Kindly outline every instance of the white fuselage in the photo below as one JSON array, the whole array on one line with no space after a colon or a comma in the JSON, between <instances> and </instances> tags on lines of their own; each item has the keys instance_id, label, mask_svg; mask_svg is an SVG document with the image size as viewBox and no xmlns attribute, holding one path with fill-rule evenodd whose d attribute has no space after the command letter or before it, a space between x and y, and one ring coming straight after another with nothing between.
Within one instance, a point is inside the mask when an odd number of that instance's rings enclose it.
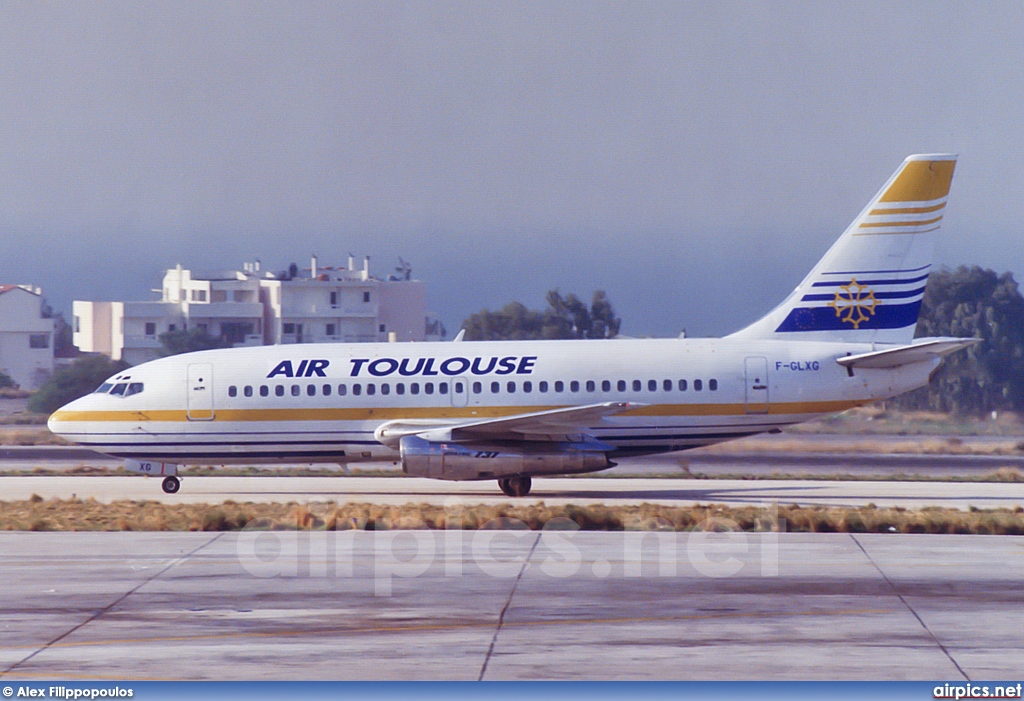
<instances>
[{"instance_id":1,"label":"white fuselage","mask_svg":"<svg viewBox=\"0 0 1024 701\"><path fill-rule=\"evenodd\" d=\"M115 457L188 464L349 462L399 459L398 452L375 439L375 429L389 421L459 422L607 402L629 402L641 405L586 427L585 434L614 447L611 456L677 451L769 431L924 386L939 359L888 369L845 369L835 359L876 349L867 344L725 338L703 339L288 345L206 351L160 359L126 370L110 383L135 384L134 394L90 394L64 407L49 419L52 432Z\"/></svg>"}]
</instances>

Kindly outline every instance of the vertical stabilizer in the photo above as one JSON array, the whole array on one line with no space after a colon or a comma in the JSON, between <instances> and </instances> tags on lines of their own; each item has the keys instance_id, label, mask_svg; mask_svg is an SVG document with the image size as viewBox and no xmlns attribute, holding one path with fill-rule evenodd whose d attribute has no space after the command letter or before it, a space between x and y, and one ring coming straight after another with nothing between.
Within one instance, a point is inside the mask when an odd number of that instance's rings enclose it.
<instances>
[{"instance_id":1,"label":"vertical stabilizer","mask_svg":"<svg viewBox=\"0 0 1024 701\"><path fill-rule=\"evenodd\" d=\"M957 156L946 154L926 154L909 156L803 281L785 301L764 317L733 335L734 337L855 342L909 343L913 338L924 290L932 264L936 237L943 217Z\"/></svg>"}]
</instances>

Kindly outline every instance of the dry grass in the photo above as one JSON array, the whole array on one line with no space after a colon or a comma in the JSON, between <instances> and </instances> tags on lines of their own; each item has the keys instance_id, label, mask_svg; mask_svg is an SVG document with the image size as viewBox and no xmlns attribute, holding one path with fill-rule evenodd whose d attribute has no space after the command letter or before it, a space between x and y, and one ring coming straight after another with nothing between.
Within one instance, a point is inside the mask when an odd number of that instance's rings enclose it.
<instances>
[{"instance_id":1,"label":"dry grass","mask_svg":"<svg viewBox=\"0 0 1024 701\"><path fill-rule=\"evenodd\" d=\"M35 495L27 501L0 503L0 530L39 531L235 531L246 527L270 530L394 530L458 528L467 530L513 528L573 527L570 521L583 530L598 531L647 530L707 530L882 533L948 533L1014 535L1024 535L1024 508L962 511L938 508L911 510L900 508L836 508L787 506L775 510L753 507L731 508L716 506L673 507L649 504L625 507L520 505L468 506L454 513L440 506L410 503L400 507L365 504L236 503L171 505L152 501L120 501L105 505L94 500L45 500Z\"/></svg>"},{"instance_id":2,"label":"dry grass","mask_svg":"<svg viewBox=\"0 0 1024 701\"><path fill-rule=\"evenodd\" d=\"M2 427L0 431L0 445L13 446L73 445L57 436L44 427L36 428L20 428Z\"/></svg>"}]
</instances>

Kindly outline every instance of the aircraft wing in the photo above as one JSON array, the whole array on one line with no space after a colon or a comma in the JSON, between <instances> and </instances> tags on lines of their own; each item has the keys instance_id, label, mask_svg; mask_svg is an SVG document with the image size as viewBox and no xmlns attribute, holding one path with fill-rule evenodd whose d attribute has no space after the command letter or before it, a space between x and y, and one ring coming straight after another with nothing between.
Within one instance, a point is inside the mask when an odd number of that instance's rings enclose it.
<instances>
[{"instance_id":1,"label":"aircraft wing","mask_svg":"<svg viewBox=\"0 0 1024 701\"><path fill-rule=\"evenodd\" d=\"M852 368L867 368L886 369L941 358L958 350L980 343L983 339L971 338L922 338L909 345L837 358L836 362L845 367Z\"/></svg>"},{"instance_id":2,"label":"aircraft wing","mask_svg":"<svg viewBox=\"0 0 1024 701\"><path fill-rule=\"evenodd\" d=\"M416 435L431 441L507 440L562 441L568 436L582 434L591 426L606 418L644 405L632 402L607 402L602 403L519 414L505 417L447 423L432 421L398 420L381 425L375 432L375 436L380 442L393 447L397 445L403 436Z\"/></svg>"}]
</instances>

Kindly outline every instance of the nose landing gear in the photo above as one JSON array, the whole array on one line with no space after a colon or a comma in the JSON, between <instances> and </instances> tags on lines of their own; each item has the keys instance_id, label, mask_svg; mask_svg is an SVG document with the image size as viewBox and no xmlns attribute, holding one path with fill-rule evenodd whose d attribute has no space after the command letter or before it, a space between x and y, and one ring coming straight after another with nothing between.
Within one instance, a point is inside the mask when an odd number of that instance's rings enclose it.
<instances>
[{"instance_id":1,"label":"nose landing gear","mask_svg":"<svg viewBox=\"0 0 1024 701\"><path fill-rule=\"evenodd\" d=\"M498 479L499 486L504 494L511 497L522 497L528 495L532 485L532 481L530 477L508 477Z\"/></svg>"},{"instance_id":2,"label":"nose landing gear","mask_svg":"<svg viewBox=\"0 0 1024 701\"><path fill-rule=\"evenodd\" d=\"M180 488L180 480L175 476L168 476L163 479L162 486L163 491L168 494L173 494L178 492Z\"/></svg>"}]
</instances>

